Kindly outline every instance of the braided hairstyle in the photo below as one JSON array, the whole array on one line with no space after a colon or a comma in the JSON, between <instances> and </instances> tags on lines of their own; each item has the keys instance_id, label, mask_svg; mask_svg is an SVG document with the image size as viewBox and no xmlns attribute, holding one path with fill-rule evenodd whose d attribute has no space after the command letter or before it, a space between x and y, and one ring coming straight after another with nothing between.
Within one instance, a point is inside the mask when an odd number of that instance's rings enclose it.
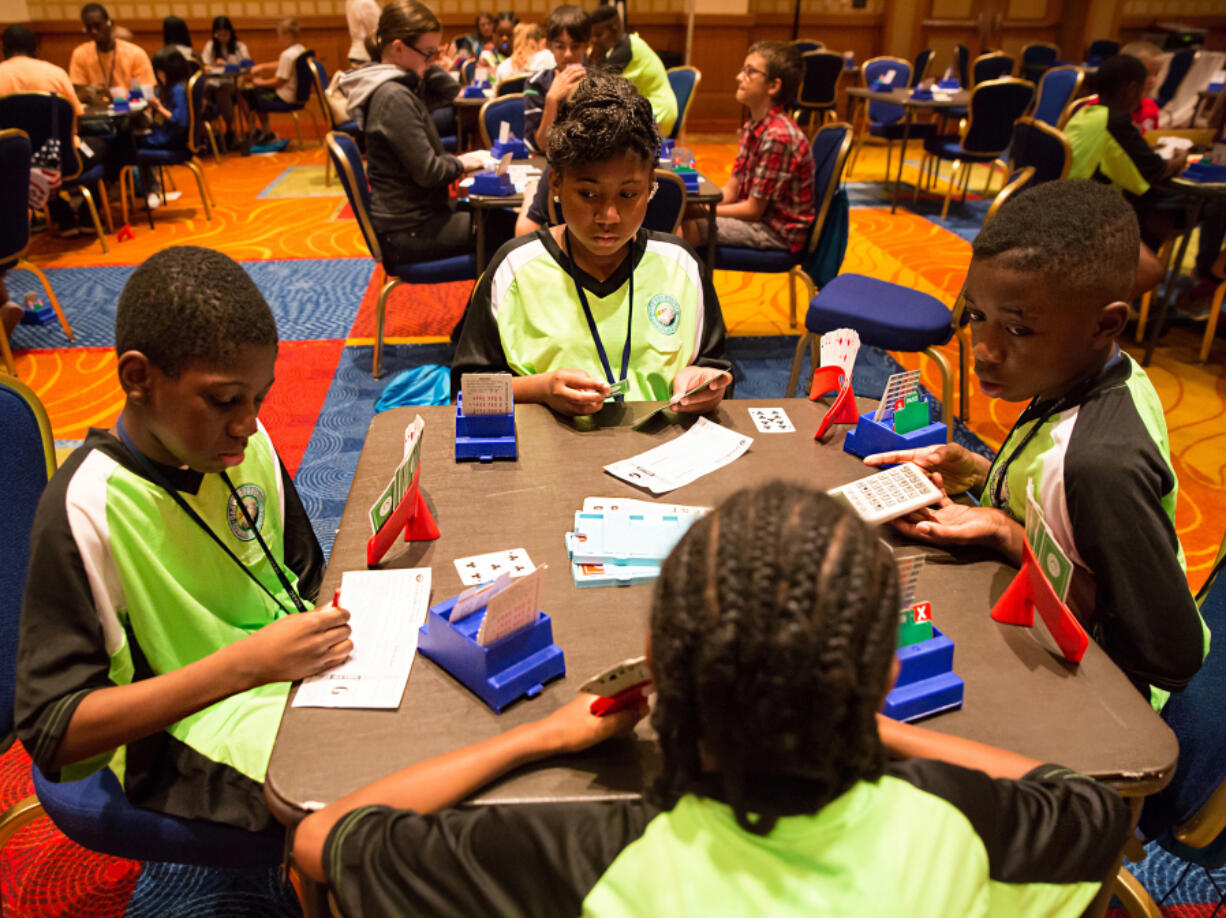
<instances>
[{"instance_id":1,"label":"braided hairstyle","mask_svg":"<svg viewBox=\"0 0 1226 918\"><path fill-rule=\"evenodd\" d=\"M650 104L626 78L605 70L590 70L560 107L558 117L548 131L547 156L551 169L559 173L581 165L607 162L631 152L647 163L654 163L661 142Z\"/></svg>"},{"instance_id":2,"label":"braided hairstyle","mask_svg":"<svg viewBox=\"0 0 1226 918\"><path fill-rule=\"evenodd\" d=\"M657 696L653 719L662 753L662 771L651 793L656 803L669 809L687 792L716 797L730 806L743 830L768 835L781 815L817 811L861 780L877 780L886 762L874 719L884 696L896 641L899 595L893 555L864 522L827 495L796 484L774 482L740 491L691 527L664 563L657 583L651 622L651 648ZM783 788L804 786L803 804L784 803ZM704 773L703 756L713 760L719 774Z\"/></svg>"}]
</instances>

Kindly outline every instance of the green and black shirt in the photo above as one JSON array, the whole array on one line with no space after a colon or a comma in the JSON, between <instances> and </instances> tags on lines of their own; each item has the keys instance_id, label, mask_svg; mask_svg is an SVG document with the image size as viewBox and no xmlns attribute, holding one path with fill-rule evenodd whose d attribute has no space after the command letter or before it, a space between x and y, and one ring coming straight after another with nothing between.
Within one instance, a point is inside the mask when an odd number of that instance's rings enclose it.
<instances>
[{"instance_id":1,"label":"green and black shirt","mask_svg":"<svg viewBox=\"0 0 1226 918\"><path fill-rule=\"evenodd\" d=\"M1090 634L1159 711L1172 691L1181 690L1198 670L1208 649L1209 633L1201 619L1186 580L1184 557L1175 526L1178 483L1169 458L1169 443L1161 401L1144 371L1128 354L1120 353L1090 382L1060 403L1033 401L1018 418L990 470L980 504L1000 508L1020 523L1025 520L1027 485L1031 483L1050 530L1070 560L1094 577L1094 607L1082 620Z\"/></svg>"},{"instance_id":2,"label":"green and black shirt","mask_svg":"<svg viewBox=\"0 0 1226 918\"><path fill-rule=\"evenodd\" d=\"M174 671L246 636L285 614L159 486L144 475L127 449L107 431L94 430L52 478L40 500L33 527L19 641L15 714L18 735L43 774L51 780L74 780L110 766L135 805L181 817L210 819L257 832L275 825L265 803L262 783L290 683L267 684L221 701L157 733L109 753L58 769L51 764L75 709L90 691ZM318 591L323 565L322 553L293 484L262 427L249 441L244 461L227 473L270 549L299 593L312 599ZM159 472L289 611L294 608L221 476L161 466Z\"/></svg>"},{"instance_id":3,"label":"green and black shirt","mask_svg":"<svg viewBox=\"0 0 1226 918\"><path fill-rule=\"evenodd\" d=\"M336 824L325 843L324 868L337 902L346 916L412 915L589 918L751 916L783 917L829 915L984 918L1028 914L1073 918L1085 911L1115 862L1132 824L1128 807L1113 789L1056 766L1041 766L1019 781L993 780L983 773L925 759L895 764L875 783L863 781L816 813L782 817L766 837L742 831L730 807L712 798L687 795L666 812L640 800L474 807L424 815L382 807L356 809Z\"/></svg>"}]
</instances>

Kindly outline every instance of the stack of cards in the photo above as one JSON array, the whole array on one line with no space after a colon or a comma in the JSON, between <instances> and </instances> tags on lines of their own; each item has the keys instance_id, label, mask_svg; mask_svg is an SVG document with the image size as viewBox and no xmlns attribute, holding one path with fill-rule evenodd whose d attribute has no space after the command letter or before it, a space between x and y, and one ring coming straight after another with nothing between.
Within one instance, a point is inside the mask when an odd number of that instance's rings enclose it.
<instances>
[{"instance_id":1,"label":"stack of cards","mask_svg":"<svg viewBox=\"0 0 1226 918\"><path fill-rule=\"evenodd\" d=\"M873 416L873 421L879 421L891 419L894 411L904 408L907 403L908 397L917 392L919 387L920 369L893 374L889 377L880 402Z\"/></svg>"},{"instance_id":2,"label":"stack of cards","mask_svg":"<svg viewBox=\"0 0 1226 918\"><path fill-rule=\"evenodd\" d=\"M1026 537L1042 570L1060 601L1065 602L1073 570L1073 564L1055 538L1046 523L1044 511L1035 499L1032 482L1028 482L1026 521Z\"/></svg>"},{"instance_id":3,"label":"stack of cards","mask_svg":"<svg viewBox=\"0 0 1226 918\"><path fill-rule=\"evenodd\" d=\"M583 510L575 514L575 530L564 534L574 582L579 587L622 585L646 582L658 577L661 563L691 524L711 508L663 504L631 499L590 497L585 500Z\"/></svg>"}]
</instances>

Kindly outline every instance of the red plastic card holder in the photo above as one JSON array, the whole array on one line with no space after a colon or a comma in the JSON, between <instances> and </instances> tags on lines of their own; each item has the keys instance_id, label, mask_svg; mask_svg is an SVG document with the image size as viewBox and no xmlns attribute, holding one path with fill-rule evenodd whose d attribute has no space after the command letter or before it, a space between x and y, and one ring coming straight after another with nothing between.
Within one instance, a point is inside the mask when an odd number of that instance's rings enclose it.
<instances>
[{"instance_id":1,"label":"red plastic card holder","mask_svg":"<svg viewBox=\"0 0 1226 918\"><path fill-rule=\"evenodd\" d=\"M420 463L414 473L412 482L394 511L379 530L369 538L367 546L367 567L373 567L379 563L403 528L405 541L429 541L439 539L440 532L419 487L419 479L421 468Z\"/></svg>"},{"instance_id":2,"label":"red plastic card holder","mask_svg":"<svg viewBox=\"0 0 1226 918\"><path fill-rule=\"evenodd\" d=\"M1029 544L1026 540L1023 546L1023 562L1020 570L993 608L991 614L993 619L1003 623L1031 627L1034 622L1034 611L1038 610L1046 626L1066 659L1074 664L1081 661L1089 642L1088 635L1066 605L1060 601L1043 572Z\"/></svg>"},{"instance_id":3,"label":"red plastic card holder","mask_svg":"<svg viewBox=\"0 0 1226 918\"><path fill-rule=\"evenodd\" d=\"M815 369L808 400L815 401L827 393L837 390L837 396L820 423L814 439L821 439L833 423L846 423L855 424L860 420L850 380L841 367L827 366Z\"/></svg>"}]
</instances>

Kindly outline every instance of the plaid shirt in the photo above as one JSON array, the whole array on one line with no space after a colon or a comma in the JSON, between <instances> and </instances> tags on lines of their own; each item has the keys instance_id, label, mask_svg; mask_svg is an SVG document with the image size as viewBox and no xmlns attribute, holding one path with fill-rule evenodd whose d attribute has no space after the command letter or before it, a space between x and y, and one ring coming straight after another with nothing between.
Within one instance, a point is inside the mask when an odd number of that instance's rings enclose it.
<instances>
[{"instance_id":1,"label":"plaid shirt","mask_svg":"<svg viewBox=\"0 0 1226 918\"><path fill-rule=\"evenodd\" d=\"M762 221L796 252L803 248L816 216L814 196L814 173L808 141L794 122L784 114L782 107L774 107L762 120L746 124L739 133L740 147L732 169L732 177L742 179L737 201L748 199L752 195L767 202Z\"/></svg>"}]
</instances>

